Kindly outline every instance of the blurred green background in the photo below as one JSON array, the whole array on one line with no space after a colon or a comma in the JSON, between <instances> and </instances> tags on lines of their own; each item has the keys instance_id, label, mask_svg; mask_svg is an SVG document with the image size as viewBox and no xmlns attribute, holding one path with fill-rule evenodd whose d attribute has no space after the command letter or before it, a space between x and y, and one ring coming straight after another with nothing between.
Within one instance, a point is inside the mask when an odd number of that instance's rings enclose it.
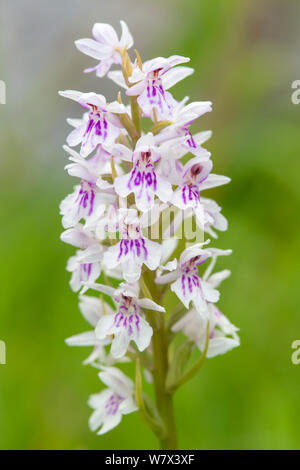
<instances>
[{"instance_id":1,"label":"blurred green background","mask_svg":"<svg viewBox=\"0 0 300 470\"><path fill-rule=\"evenodd\" d=\"M88 36L95 21L110 22L117 28L119 19L127 20L142 58L178 54L190 56L196 73L174 88L173 92L178 100L188 94L192 100L213 100L213 112L199 120L195 130L213 129L213 137L207 146L213 155L215 172L231 176L232 184L206 194L216 198L229 220L229 231L220 235L216 245L221 248L233 248L234 254L217 265L232 269L232 277L222 285L221 309L240 328L241 346L227 355L207 360L201 372L177 394L175 400L180 446L186 449L297 449L300 442L300 367L291 363L291 341L300 339L299 284L299 244L300 174L299 143L300 107L291 103L291 82L300 78L299 61L300 31L299 21L300 7L298 0L154 0L150 2L134 0L65 0L49 2L42 0L4 0L1 4L0 29L0 77L7 84L7 105L0 105L1 146L0 177L2 225L0 233L1 285L0 338L7 344L7 365L0 365L0 449L157 449L157 441L140 421L137 413L124 417L121 426L100 438L88 431L87 421L90 411L86 403L89 394L100 390L101 386L95 370L81 365L88 351L82 348L69 348L63 343L66 337L85 330L86 325L78 310L76 295L70 291L65 263L74 250L59 240L61 226L58 211L59 201L71 190L73 182L63 171L67 159L61 147L69 130L64 118L80 116L79 107L57 96L58 89L94 90L114 99L117 89L107 79L99 80L92 74L84 75L81 70L95 62L76 50L73 40Z\"/></svg>"}]
</instances>

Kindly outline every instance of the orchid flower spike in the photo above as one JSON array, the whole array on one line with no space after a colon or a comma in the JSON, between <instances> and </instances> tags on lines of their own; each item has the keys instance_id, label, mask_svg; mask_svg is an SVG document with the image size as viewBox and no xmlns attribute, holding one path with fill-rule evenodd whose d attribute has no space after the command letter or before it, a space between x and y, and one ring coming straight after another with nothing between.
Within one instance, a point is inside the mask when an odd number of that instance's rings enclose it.
<instances>
[{"instance_id":1,"label":"orchid flower spike","mask_svg":"<svg viewBox=\"0 0 300 470\"><path fill-rule=\"evenodd\" d=\"M205 359L223 354L239 346L238 328L220 311L220 283L231 274L227 269L213 272L218 257L230 255L231 251L211 247L204 234L216 239L217 233L227 230L228 223L216 201L203 195L203 191L229 183L230 178L211 172L219 165L205 147L212 131L193 132L192 125L212 109L211 101L189 102L189 98L177 98L168 91L177 83L192 74L194 70L186 65L191 59L183 56L157 57L143 62L137 50L133 59L130 55L133 39L125 22L121 21L121 38L110 24L95 23L92 32L93 38L80 39L74 43L80 51L96 60L96 65L84 71L95 71L98 77L108 76L120 89L115 101L110 102L100 93L69 90L59 92L61 96L71 99L84 108L81 117L66 119L72 129L63 147L69 159L64 168L75 184L60 205L63 229L60 239L75 251L66 264L71 275L70 288L79 294L79 310L90 327L82 333L76 332L65 341L70 346L92 348L83 363L95 368L105 388L90 397L88 403L93 410L89 420L90 429L100 434L110 431L120 423L123 416L138 409L144 421L161 441L161 448L176 449L177 443L173 403L173 393L196 373ZM155 402L144 392L144 379L155 387ZM194 349L201 356L191 368L189 356ZM185 229L189 222L197 228L193 239ZM121 371L124 362L130 378Z\"/></svg>"}]
</instances>

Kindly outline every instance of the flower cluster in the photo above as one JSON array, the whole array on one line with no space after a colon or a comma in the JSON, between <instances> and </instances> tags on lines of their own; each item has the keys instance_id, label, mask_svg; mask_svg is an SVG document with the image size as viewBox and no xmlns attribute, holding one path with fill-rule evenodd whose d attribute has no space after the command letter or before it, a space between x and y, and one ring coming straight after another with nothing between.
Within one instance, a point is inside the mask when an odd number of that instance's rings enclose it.
<instances>
[{"instance_id":1,"label":"flower cluster","mask_svg":"<svg viewBox=\"0 0 300 470\"><path fill-rule=\"evenodd\" d=\"M161 426L160 434L168 438L168 425L162 404L164 397L156 394L157 405L145 406L139 372L142 365L146 380L156 383L162 375L159 371L162 359L169 366L163 368L166 395L184 380L184 371L174 365L178 356L173 338L179 330L187 337L181 348L188 350L197 347L205 358L222 354L239 345L237 330L216 306L220 296L218 285L231 273L227 270L211 274L218 256L227 256L232 252L211 247L209 240L204 241L204 234L217 239L217 231L227 230L227 222L216 202L203 196L201 191L228 183L230 178L212 173L213 164L210 153L202 146L210 136L210 131L192 134L191 126L198 118L212 109L211 102L188 102L188 97L178 102L168 89L193 73L193 69L184 65L191 59L177 55L166 58L160 57L142 62L138 51L133 61L127 51L133 46L133 39L125 22L121 21L121 39L111 25L96 22L93 28L93 38L80 39L74 43L80 51L96 60L96 65L84 71L95 71L98 77L106 76L119 86L128 103L124 105L120 91L116 100L108 103L103 95L93 92L84 93L72 90L60 91L61 95L77 102L83 109L82 117L67 120L72 127L64 148L70 158L65 170L76 180L73 192L61 202L60 209L64 230L60 239L78 249L66 264L71 276L70 285L73 291L79 292L79 307L82 314L91 326L90 330L67 339L67 344L75 346L92 346L93 350L84 363L99 368L99 378L108 388L90 397L89 404L94 410L90 420L90 427L101 435L120 423L122 415L140 409L156 430ZM192 218L203 237L193 245L184 234L180 240L176 231ZM137 379L135 385L115 364L136 361L137 367ZM166 312L163 303L167 293L177 299L175 312ZM168 237L162 235L162 217L172 209L173 214L163 231ZM159 227L159 236L153 237L153 227ZM120 67L116 70L110 70L114 64ZM93 290L94 294L86 295L87 290ZM202 264L209 265L203 273Z\"/></svg>"}]
</instances>

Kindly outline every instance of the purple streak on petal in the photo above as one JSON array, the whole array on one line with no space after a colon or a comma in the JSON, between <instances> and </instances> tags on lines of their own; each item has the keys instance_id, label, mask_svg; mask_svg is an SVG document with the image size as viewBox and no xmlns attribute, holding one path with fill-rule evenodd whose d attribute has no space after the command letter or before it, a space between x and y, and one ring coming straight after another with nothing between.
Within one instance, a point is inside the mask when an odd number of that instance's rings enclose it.
<instances>
[{"instance_id":1,"label":"purple streak on petal","mask_svg":"<svg viewBox=\"0 0 300 470\"><path fill-rule=\"evenodd\" d=\"M185 195L186 190L186 186L185 185L182 189L182 198L185 205L187 204L186 199L186 193Z\"/></svg>"},{"instance_id":2,"label":"purple streak on petal","mask_svg":"<svg viewBox=\"0 0 300 470\"><path fill-rule=\"evenodd\" d=\"M136 322L135 320L136 327L139 333L140 329L140 319L139 315L135 314L135 318Z\"/></svg>"},{"instance_id":3,"label":"purple streak on petal","mask_svg":"<svg viewBox=\"0 0 300 470\"><path fill-rule=\"evenodd\" d=\"M188 285L190 293L192 293L193 289L191 277L189 276L187 277L188 283Z\"/></svg>"},{"instance_id":4,"label":"purple streak on petal","mask_svg":"<svg viewBox=\"0 0 300 470\"><path fill-rule=\"evenodd\" d=\"M94 202L95 194L93 190L91 190L90 203L90 207L88 215L90 216L92 214L94 206Z\"/></svg>"},{"instance_id":5,"label":"purple streak on petal","mask_svg":"<svg viewBox=\"0 0 300 470\"><path fill-rule=\"evenodd\" d=\"M128 324L128 332L129 336L132 336L133 331L132 326L133 316L132 313L129 317Z\"/></svg>"},{"instance_id":6,"label":"purple streak on petal","mask_svg":"<svg viewBox=\"0 0 300 470\"><path fill-rule=\"evenodd\" d=\"M185 289L185 275L183 274L181 278L182 290L184 298L186 296Z\"/></svg>"},{"instance_id":7,"label":"purple streak on petal","mask_svg":"<svg viewBox=\"0 0 300 470\"><path fill-rule=\"evenodd\" d=\"M135 239L136 252L138 257L140 257L141 252L140 243L138 239Z\"/></svg>"},{"instance_id":8,"label":"purple streak on petal","mask_svg":"<svg viewBox=\"0 0 300 470\"><path fill-rule=\"evenodd\" d=\"M142 247L144 251L144 257L147 261L148 254L147 247L146 249L145 239L141 237L140 239L142 246Z\"/></svg>"}]
</instances>

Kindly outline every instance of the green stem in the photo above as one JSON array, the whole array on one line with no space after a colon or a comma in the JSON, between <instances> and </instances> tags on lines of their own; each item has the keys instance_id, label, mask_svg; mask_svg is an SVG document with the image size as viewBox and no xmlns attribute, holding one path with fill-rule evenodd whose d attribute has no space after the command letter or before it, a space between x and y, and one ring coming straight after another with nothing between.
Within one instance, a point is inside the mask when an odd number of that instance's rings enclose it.
<instances>
[{"instance_id":1,"label":"green stem","mask_svg":"<svg viewBox=\"0 0 300 470\"><path fill-rule=\"evenodd\" d=\"M154 368L153 372L155 395L156 405L164 424L166 433L165 437L160 440L160 446L162 450L177 450L177 438L173 402L173 396L166 389L166 380L169 366L168 361L168 341L165 325L164 313L150 311L148 315L149 320L153 328L154 332L152 339L154 362ZM145 275L147 282L143 279L141 283L143 289L148 295L152 292L153 301L159 302L159 294L157 291L157 287L153 281L153 274L148 271Z\"/></svg>"}]
</instances>

